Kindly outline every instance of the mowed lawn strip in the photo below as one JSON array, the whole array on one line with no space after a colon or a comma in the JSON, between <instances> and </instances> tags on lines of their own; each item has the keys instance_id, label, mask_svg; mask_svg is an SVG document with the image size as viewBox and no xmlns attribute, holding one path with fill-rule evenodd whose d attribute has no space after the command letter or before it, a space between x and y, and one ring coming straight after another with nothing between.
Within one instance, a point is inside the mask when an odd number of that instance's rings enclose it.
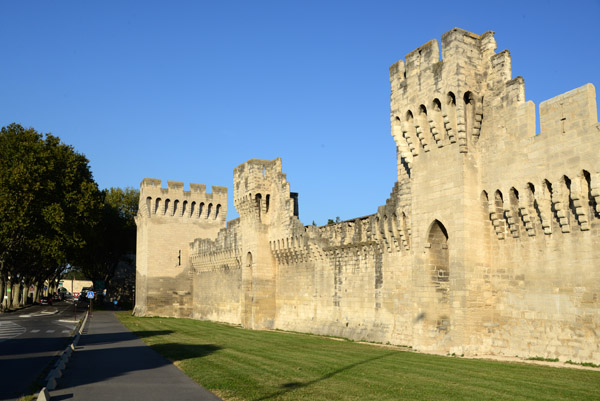
<instances>
[{"instance_id":1,"label":"mowed lawn strip","mask_svg":"<svg viewBox=\"0 0 600 401\"><path fill-rule=\"evenodd\" d=\"M175 363L189 376L203 386L228 401L291 400L549 400L600 400L600 372L523 364L456 358L422 354L304 334L273 331L254 331L216 323L186 319L162 318L138 318L125 313L118 313L120 321L154 349Z\"/></svg>"}]
</instances>

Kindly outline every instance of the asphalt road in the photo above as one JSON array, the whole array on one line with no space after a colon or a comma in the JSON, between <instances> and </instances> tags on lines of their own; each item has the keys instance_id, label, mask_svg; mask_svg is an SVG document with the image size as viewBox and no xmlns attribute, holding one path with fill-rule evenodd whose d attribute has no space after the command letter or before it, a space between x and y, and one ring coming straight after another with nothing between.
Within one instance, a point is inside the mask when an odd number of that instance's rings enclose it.
<instances>
[{"instance_id":1,"label":"asphalt road","mask_svg":"<svg viewBox=\"0 0 600 401\"><path fill-rule=\"evenodd\" d=\"M0 315L0 400L15 400L24 394L28 394L30 387L54 359L58 352L66 347L78 321L82 316L83 310L79 310L75 317L73 302L60 302L53 305L36 305L17 311Z\"/></svg>"}]
</instances>

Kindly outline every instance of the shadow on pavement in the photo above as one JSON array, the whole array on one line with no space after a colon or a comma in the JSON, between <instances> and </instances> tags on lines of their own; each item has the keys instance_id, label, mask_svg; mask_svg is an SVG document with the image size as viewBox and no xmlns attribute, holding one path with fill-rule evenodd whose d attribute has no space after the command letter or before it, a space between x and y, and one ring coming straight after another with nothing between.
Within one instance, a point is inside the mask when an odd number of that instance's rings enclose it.
<instances>
[{"instance_id":1,"label":"shadow on pavement","mask_svg":"<svg viewBox=\"0 0 600 401\"><path fill-rule=\"evenodd\" d=\"M84 336L80 345L97 345L101 344L114 343L122 341L129 341L137 338L138 337L142 338L169 334L173 332L169 330L153 331L145 331L137 332L134 334L130 332L102 333L96 334L89 334L87 329L83 331Z\"/></svg>"},{"instance_id":2,"label":"shadow on pavement","mask_svg":"<svg viewBox=\"0 0 600 401\"><path fill-rule=\"evenodd\" d=\"M165 380L159 368L173 365L169 361L145 345L137 346L105 347L98 349L83 349L76 352L59 382L58 389L79 386L92 383L97 383L120 377L124 380L134 372L142 372L146 379L156 385ZM185 359L202 357L220 349L220 347L208 344L193 345L181 344L164 344L159 347L153 348L157 351L168 350L168 355L185 355ZM53 396L52 400L60 399ZM86 340L87 345L91 344ZM102 337L107 336L103 333Z\"/></svg>"}]
</instances>

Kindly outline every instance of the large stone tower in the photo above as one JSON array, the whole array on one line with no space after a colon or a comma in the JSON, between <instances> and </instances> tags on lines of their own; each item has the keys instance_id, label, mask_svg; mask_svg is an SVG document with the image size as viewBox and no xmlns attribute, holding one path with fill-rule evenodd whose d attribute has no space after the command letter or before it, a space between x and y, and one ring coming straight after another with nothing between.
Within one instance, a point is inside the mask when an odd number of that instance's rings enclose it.
<instances>
[{"instance_id":1,"label":"large stone tower","mask_svg":"<svg viewBox=\"0 0 600 401\"><path fill-rule=\"evenodd\" d=\"M206 185L190 184L190 191L184 191L182 182L168 181L168 189L161 188L161 180L148 178L141 181L139 211L136 217L137 233L137 254L136 301L135 314L140 316L151 315L191 317L192 305L192 283L189 264L189 243L198 238L214 238L220 229L225 227L227 208L227 187L212 186L212 193L206 194Z\"/></svg>"},{"instance_id":2,"label":"large stone tower","mask_svg":"<svg viewBox=\"0 0 600 401\"><path fill-rule=\"evenodd\" d=\"M415 313L419 318L414 326L414 337L420 339L422 348L440 349L464 342L466 315L466 295L465 270L482 263L476 250L481 248L481 215L473 212L478 205L478 144L483 116L483 99L489 88L498 82L503 85L510 77L510 66L494 52L496 45L492 33L477 35L458 29L453 29L442 36L442 60L437 40L433 40L415 50L390 68L392 135L397 145L398 159L398 181L402 184L410 183L414 261L413 281L417 308Z\"/></svg>"}]
</instances>

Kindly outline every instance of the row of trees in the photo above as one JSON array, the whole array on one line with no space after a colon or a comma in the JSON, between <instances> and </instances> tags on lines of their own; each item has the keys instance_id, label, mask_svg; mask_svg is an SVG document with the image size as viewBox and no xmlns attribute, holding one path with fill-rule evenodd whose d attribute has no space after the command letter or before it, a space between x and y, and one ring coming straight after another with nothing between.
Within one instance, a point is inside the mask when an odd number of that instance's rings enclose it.
<instances>
[{"instance_id":1,"label":"row of trees","mask_svg":"<svg viewBox=\"0 0 600 401\"><path fill-rule=\"evenodd\" d=\"M138 191L131 189L112 189L100 191L92 175L87 158L51 134L42 135L31 128L26 129L16 123L0 129L0 291L3 308L28 302L29 288L34 287L33 299L29 302L34 302L45 285L53 285L68 269L77 268L89 279L109 281L119 261L135 251L135 224L132 217L137 213Z\"/></svg>"}]
</instances>

